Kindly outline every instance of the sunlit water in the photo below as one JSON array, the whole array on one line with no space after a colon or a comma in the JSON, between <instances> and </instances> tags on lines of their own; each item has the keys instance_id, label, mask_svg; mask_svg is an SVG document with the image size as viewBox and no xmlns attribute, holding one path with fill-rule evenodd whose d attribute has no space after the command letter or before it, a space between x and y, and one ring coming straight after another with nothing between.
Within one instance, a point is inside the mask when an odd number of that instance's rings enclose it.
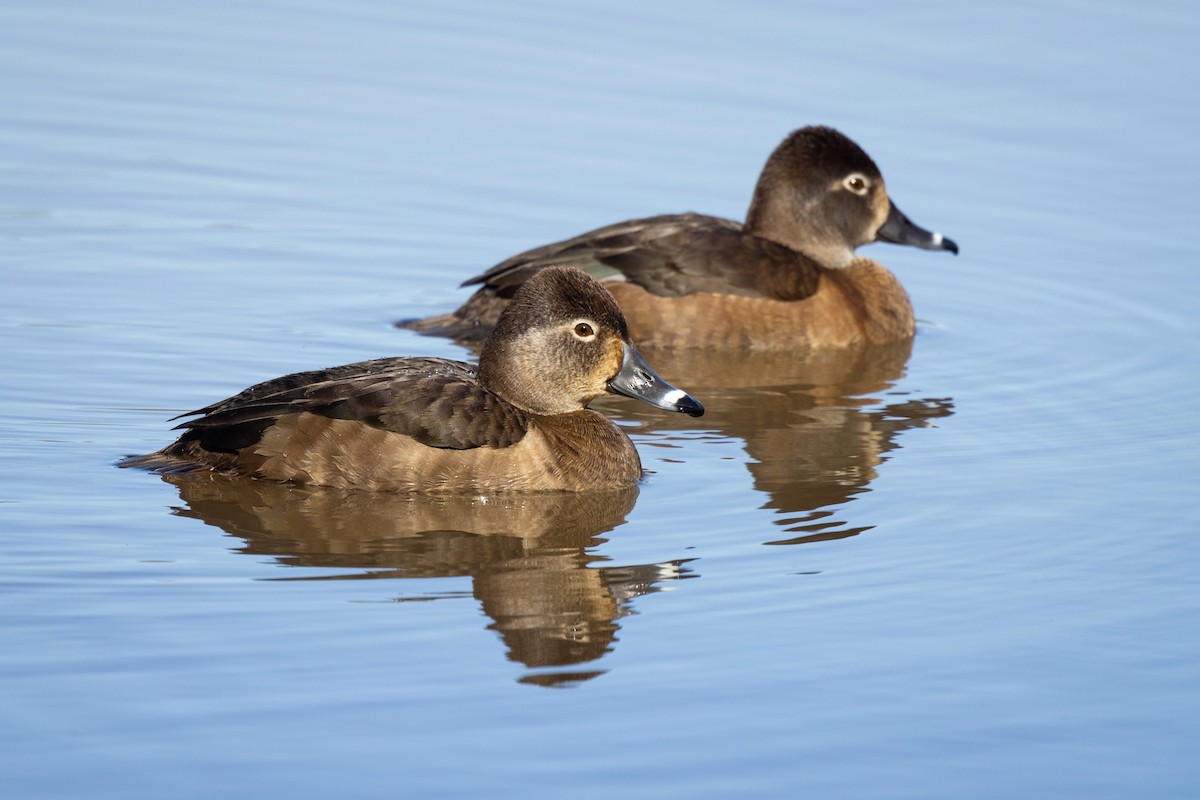
<instances>
[{"instance_id":1,"label":"sunlit water","mask_svg":"<svg viewBox=\"0 0 1200 800\"><path fill-rule=\"evenodd\" d=\"M207 3L188 6L125 2L8 5L0 9L0 552L5 600L0 618L0 794L6 797L1059 797L1182 798L1200 795L1200 714L1195 397L1200 382L1193 166L1200 161L1199 14L1191 5L1006 4L1001 6L596 4ZM651 474L639 488L614 495L474 501L380 497L203 478L172 482L113 464L171 440L168 417L285 372L398 353L472 357L458 346L392 329L392 320L446 310L468 296L456 284L514 252L625 218L691 209L740 219L765 156L789 130L809 122L837 125L875 156L900 207L963 245L960 258L881 245L864 251L898 272L923 322L913 345L807 359L694 359L647 353L663 375L701 397L711 413L693 421L614 399L597 404L630 431Z\"/></svg>"}]
</instances>

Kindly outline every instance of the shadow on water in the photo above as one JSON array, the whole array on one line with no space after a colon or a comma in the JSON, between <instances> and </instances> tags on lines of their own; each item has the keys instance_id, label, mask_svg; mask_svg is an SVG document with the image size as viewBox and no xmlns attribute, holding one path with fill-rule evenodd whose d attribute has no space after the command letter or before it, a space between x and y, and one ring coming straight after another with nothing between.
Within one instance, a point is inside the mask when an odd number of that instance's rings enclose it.
<instances>
[{"instance_id":1,"label":"shadow on water","mask_svg":"<svg viewBox=\"0 0 1200 800\"><path fill-rule=\"evenodd\" d=\"M899 448L897 437L908 429L931 427L934 421L954 414L950 398L919 398L894 388L903 375L912 350L912 340L880 346L818 350L800 354L693 351L658 352L648 347L644 352L649 362L669 381L693 394L705 404L706 416L693 420L677 415L662 415L622 401L617 416L638 421L650 429L709 429L743 441L755 488L769 497L763 507L776 511L776 523L790 535L767 544L791 544L843 538L869 530L872 526L848 525L835 510L868 490L887 454Z\"/></svg>"},{"instance_id":2,"label":"shadow on water","mask_svg":"<svg viewBox=\"0 0 1200 800\"><path fill-rule=\"evenodd\" d=\"M622 567L597 566L605 558L588 552L606 541L601 535L624 523L636 500L638 490L578 494L560 493L487 497L439 497L381 494L295 486L198 472L162 477L175 486L186 506L175 510L178 515L199 519L243 540L242 553L270 556L287 566L359 570L355 574L292 578L302 580L471 577L473 593L508 648L508 657L535 671L520 681L540 685L567 685L602 675L604 670L563 671L598 660L613 648L621 617L632 613L630 600L660 590L665 582L694 576L684 560ZM464 596L457 593L395 597L397 602Z\"/></svg>"}]
</instances>

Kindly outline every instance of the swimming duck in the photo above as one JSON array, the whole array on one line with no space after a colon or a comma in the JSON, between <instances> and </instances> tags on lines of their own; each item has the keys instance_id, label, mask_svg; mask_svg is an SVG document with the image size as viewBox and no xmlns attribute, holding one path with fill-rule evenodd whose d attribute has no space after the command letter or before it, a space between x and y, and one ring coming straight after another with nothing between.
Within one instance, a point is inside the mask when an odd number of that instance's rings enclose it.
<instances>
[{"instance_id":1,"label":"swimming duck","mask_svg":"<svg viewBox=\"0 0 1200 800\"><path fill-rule=\"evenodd\" d=\"M633 485L643 476L638 453L626 434L609 419L585 406L607 392L634 397L661 408L702 416L702 404L658 376L637 351L617 303L602 286L577 268L551 267L538 271L514 294L482 349L478 367L454 360L415 357L385 358L289 375L257 384L232 397L190 413L178 440L160 451L127 459L120 464L176 473L198 468L296 483L382 491L480 493L519 491L608 489Z\"/></svg>"},{"instance_id":2,"label":"swimming duck","mask_svg":"<svg viewBox=\"0 0 1200 800\"><path fill-rule=\"evenodd\" d=\"M879 168L860 146L834 128L816 126L797 129L774 150L762 170L744 223L693 213L666 215L618 223L513 256L461 285L481 287L458 309L448 314L397 323L401 327L467 342L485 338L518 288L549 264L570 264L601 280L622 306L634 339L646 347L740 347L772 349L888 342L910 337L916 332L912 304L898 279L882 265L854 253L860 245L882 241L958 253L955 241L917 226L890 201Z\"/></svg>"}]
</instances>

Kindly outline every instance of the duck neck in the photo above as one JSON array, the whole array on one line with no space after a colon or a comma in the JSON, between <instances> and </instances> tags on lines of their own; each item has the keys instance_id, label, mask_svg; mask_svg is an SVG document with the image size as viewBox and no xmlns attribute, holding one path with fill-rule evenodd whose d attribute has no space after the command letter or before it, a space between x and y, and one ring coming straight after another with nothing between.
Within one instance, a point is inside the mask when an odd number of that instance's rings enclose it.
<instances>
[{"instance_id":1,"label":"duck neck","mask_svg":"<svg viewBox=\"0 0 1200 800\"><path fill-rule=\"evenodd\" d=\"M494 335L485 344L481 353L477 375L479 385L522 411L539 416L551 416L579 410L584 406L566 393L553 391L540 377L545 367L539 353L544 344L526 335L515 339Z\"/></svg>"},{"instance_id":2,"label":"duck neck","mask_svg":"<svg viewBox=\"0 0 1200 800\"><path fill-rule=\"evenodd\" d=\"M762 191L760 187L749 207L743 229L748 234L772 241L804 255L826 269L839 269L850 265L855 257L852 249L848 248L836 231L823 230L812 224L813 215L810 209L796 209L794 205L788 206L766 200L777 193Z\"/></svg>"}]
</instances>

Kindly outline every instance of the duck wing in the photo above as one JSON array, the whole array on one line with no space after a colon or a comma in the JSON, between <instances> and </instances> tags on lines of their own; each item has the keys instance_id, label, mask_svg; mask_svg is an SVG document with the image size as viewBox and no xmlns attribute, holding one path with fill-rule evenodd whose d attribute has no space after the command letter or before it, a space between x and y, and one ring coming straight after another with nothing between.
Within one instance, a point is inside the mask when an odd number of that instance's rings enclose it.
<instances>
[{"instance_id":1,"label":"duck wing","mask_svg":"<svg viewBox=\"0 0 1200 800\"><path fill-rule=\"evenodd\" d=\"M409 437L426 446L451 449L469 449L479 447L506 447L522 439L528 427L528 416L477 383L474 367L463 362L434 358L388 358L293 374L259 383L232 397L182 416L196 416L177 426L187 430L183 439L197 439L206 450L235 452L256 443L271 424L284 415L306 412L334 419L351 420Z\"/></svg>"},{"instance_id":2,"label":"duck wing","mask_svg":"<svg viewBox=\"0 0 1200 800\"><path fill-rule=\"evenodd\" d=\"M539 247L509 258L480 275L465 281L463 286L480 285L481 291L507 300L531 275L548 265L563 264L579 267L600 281L629 281L659 296L677 296L705 292L784 300L801 300L815 292L819 278L819 267L805 256L781 244L744 232L741 224L731 220L693 213L687 213L632 220L597 229L573 238Z\"/></svg>"}]
</instances>

